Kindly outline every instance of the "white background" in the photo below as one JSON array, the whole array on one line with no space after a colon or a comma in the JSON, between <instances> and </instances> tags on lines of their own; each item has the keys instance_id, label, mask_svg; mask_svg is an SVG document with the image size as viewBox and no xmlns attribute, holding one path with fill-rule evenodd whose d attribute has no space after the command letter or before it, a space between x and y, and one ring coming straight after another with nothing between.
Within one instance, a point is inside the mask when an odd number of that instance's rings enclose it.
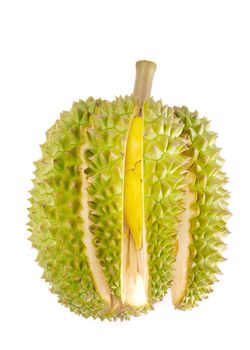
<instances>
[{"instance_id":1,"label":"white background","mask_svg":"<svg viewBox=\"0 0 250 350\"><path fill-rule=\"evenodd\" d=\"M201 1L158 1L121 1L117 0L67 1L22 1L0 0L0 7L0 178L1 229L0 252L0 333L0 348L4 350L15 349L37 350L54 349L182 349L250 349L250 293L249 254L250 236L249 145L250 53L249 49L250 18L249 1ZM61 111L70 109L73 100L84 99L91 95L110 99L119 94L123 95L132 91L135 71L134 62L140 59L152 59L158 64L152 95L171 105L188 105L191 110L199 109L200 113L212 119L212 128L219 133L219 146L223 147L222 155L226 160L224 169L229 175L230 181L228 187L232 196L230 208L233 216L229 223L231 234L228 238L227 262L223 264L223 275L210 298L193 311L188 312L174 311L168 298L156 306L156 310L146 315L128 322L105 322L82 319L57 303L57 298L49 293L48 286L40 277L42 272L35 262L36 252L31 248L25 224L27 220L28 191L31 187L33 161L40 157L39 145L45 141L45 132L54 122Z\"/></svg>"}]
</instances>

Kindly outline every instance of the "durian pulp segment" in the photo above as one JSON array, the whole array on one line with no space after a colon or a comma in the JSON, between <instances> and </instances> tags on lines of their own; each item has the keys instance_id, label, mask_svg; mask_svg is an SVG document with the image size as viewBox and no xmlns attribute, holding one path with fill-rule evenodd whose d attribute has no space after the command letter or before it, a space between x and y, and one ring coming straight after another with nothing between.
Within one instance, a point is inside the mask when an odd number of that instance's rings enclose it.
<instances>
[{"instance_id":1,"label":"durian pulp segment","mask_svg":"<svg viewBox=\"0 0 250 350\"><path fill-rule=\"evenodd\" d=\"M86 163L83 158L82 169L82 206L81 215L83 222L83 233L84 231L83 241L86 248L86 253L88 260L89 266L92 273L93 280L96 288L103 300L105 300L111 306L111 295L109 286L107 282L101 266L99 261L96 255L95 249L93 243L93 236L89 229L90 225L88 206L87 178L85 172L86 167L87 169ZM88 147L87 142L81 149L81 154L83 155Z\"/></svg>"},{"instance_id":2,"label":"durian pulp segment","mask_svg":"<svg viewBox=\"0 0 250 350\"><path fill-rule=\"evenodd\" d=\"M137 249L140 249L142 244L142 204L143 200L142 193L142 169L143 141L142 137L143 127L143 121L142 117L134 117L130 129L127 142L125 164L124 194L124 211L125 219L127 223L135 243Z\"/></svg>"},{"instance_id":3,"label":"durian pulp segment","mask_svg":"<svg viewBox=\"0 0 250 350\"><path fill-rule=\"evenodd\" d=\"M197 199L197 193L191 190L189 184L195 181L195 175L189 171L187 178L186 193L183 213L180 215L179 219L180 221L177 233L178 248L176 258L174 269L173 283L171 288L172 296L172 301L175 306L178 306L182 301L185 295L186 291L188 287L188 270L190 262L189 246L192 242L192 237L190 231L190 221L194 214L194 212L192 209L192 205Z\"/></svg>"},{"instance_id":4,"label":"durian pulp segment","mask_svg":"<svg viewBox=\"0 0 250 350\"><path fill-rule=\"evenodd\" d=\"M127 141L125 161L124 195L123 199L124 205L124 224L122 246L122 261L121 288L122 303L137 307L147 304L148 269L147 262L146 236L143 217L143 129L143 118L137 116L133 118L130 128Z\"/></svg>"}]
</instances>

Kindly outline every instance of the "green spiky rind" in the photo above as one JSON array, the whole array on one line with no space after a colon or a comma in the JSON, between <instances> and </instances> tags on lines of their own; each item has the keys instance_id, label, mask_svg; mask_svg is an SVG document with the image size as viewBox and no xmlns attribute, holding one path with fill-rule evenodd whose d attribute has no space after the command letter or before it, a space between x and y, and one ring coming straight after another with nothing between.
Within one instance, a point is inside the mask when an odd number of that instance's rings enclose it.
<instances>
[{"instance_id":1,"label":"green spiky rind","mask_svg":"<svg viewBox=\"0 0 250 350\"><path fill-rule=\"evenodd\" d=\"M96 291L88 264L85 247L82 240L84 235L82 221L80 213L82 207L81 194L81 172L82 156L80 152L81 146L85 142L83 130L89 126L89 118L95 108L97 102L90 98L85 102L74 103L70 112L64 112L54 126L47 131L46 138L46 143L41 146L42 152L42 158L36 164L34 187L31 191L31 207L29 211L30 222L29 224L32 234L30 238L34 247L38 250L37 261L44 270L43 277L51 286L51 291L59 296L59 302L67 306L73 311L86 317L104 317L108 309L108 305L104 302Z\"/></svg>"},{"instance_id":2,"label":"green spiky rind","mask_svg":"<svg viewBox=\"0 0 250 350\"><path fill-rule=\"evenodd\" d=\"M112 102L90 99L84 102L74 103L71 111L62 113L61 118L46 134L46 143L42 145L42 159L36 163L34 186L31 192L30 227L32 244L38 251L37 261L44 270L43 278L50 283L52 292L58 294L60 302L76 313L85 317L116 319L128 319L133 315L137 316L151 309L151 304L162 299L171 283L172 277L172 269L176 254L176 233L179 216L183 209L183 203L185 183L184 178L192 158L193 162L191 169L196 175L195 189L199 197L193 208L197 215L191 221L191 230L193 241L190 247L190 266L188 274L187 293L179 308L186 309L193 307L212 290L211 285L216 279L216 274L220 272L218 264L223 258L221 252L225 246L222 239L227 233L226 220L229 215L227 208L228 193L224 187L226 180L225 174L221 170L222 160L215 145L215 134L209 131L207 119L198 119L196 113L191 113L185 108L177 108L171 109L151 99L144 104L144 168L145 214L149 259L149 307L135 308L120 304L116 307L109 307L96 290L88 263L83 238L82 204L81 191L83 161L88 164L86 172L90 186L88 190L92 199L89 204L91 210L90 217L92 221L91 231L95 238L93 242L106 277L115 297L120 297L120 279L122 220L122 184L126 135L128 131L129 121L133 114L136 103L132 96ZM83 157L81 149L86 142L91 144ZM109 213L115 220L111 222L106 220ZM107 189L110 189L116 200L110 197Z\"/></svg>"},{"instance_id":3,"label":"green spiky rind","mask_svg":"<svg viewBox=\"0 0 250 350\"><path fill-rule=\"evenodd\" d=\"M190 146L187 153L192 159L193 163L190 170L196 174L195 189L197 193L197 202L193 205L193 209L196 214L190 219L190 231L192 238L192 242L189 247L190 251L190 258L188 271L187 288L186 293L181 303L176 307L183 310L192 308L198 305L199 301L208 297L208 295L212 290L213 283L217 281L217 275L221 273L219 267L219 263L224 260L222 253L226 246L223 239L228 233L226 225L227 220L231 213L227 210L229 194L225 188L227 179L225 174L221 169L223 161L220 155L220 149L216 147L216 134L209 130L209 121L205 118L199 119L197 112L192 113L185 107L180 108L174 107L175 115L181 119L185 125L183 131L182 136L190 141Z\"/></svg>"},{"instance_id":4,"label":"green spiky rind","mask_svg":"<svg viewBox=\"0 0 250 350\"><path fill-rule=\"evenodd\" d=\"M88 190L91 200L89 203L90 211L90 219L92 222L90 229L94 237L93 242L107 281L113 295L120 299L121 295L120 286L121 256L121 249L123 225L123 191L124 163L126 147L126 141L131 120L135 107L135 100L128 97L124 99L120 97L113 102L106 102L98 105L90 120L91 126L88 130L89 142L90 145L85 154L88 166L86 170L88 185Z\"/></svg>"},{"instance_id":5,"label":"green spiky rind","mask_svg":"<svg viewBox=\"0 0 250 350\"><path fill-rule=\"evenodd\" d=\"M86 318L91 317L95 319L99 318L101 320L115 321L118 320L124 321L125 320L129 320L133 317L138 317L154 309L152 305L143 306L139 307L133 307L119 302L116 306L107 307L100 311L98 307L97 311L95 308L95 304L93 304L93 309L89 310L93 312L88 312L86 306L82 303L79 305L72 304L70 299L67 303L63 302L59 298L59 302L70 309L73 312L78 315Z\"/></svg>"},{"instance_id":6,"label":"green spiky rind","mask_svg":"<svg viewBox=\"0 0 250 350\"><path fill-rule=\"evenodd\" d=\"M151 310L153 310L153 306L152 305L148 305L137 307L132 306L125 304L120 303L115 307L108 312L102 319L114 320L118 319L122 321L126 320L130 320L132 316L134 317L138 317L144 314L145 314Z\"/></svg>"},{"instance_id":7,"label":"green spiky rind","mask_svg":"<svg viewBox=\"0 0 250 350\"><path fill-rule=\"evenodd\" d=\"M181 136L184 125L174 114L173 110L163 105L161 101L155 102L152 98L145 102L143 114L144 121L144 212L148 251L149 281L148 296L150 303L158 302L163 298L172 282L173 265L176 257L177 235L178 218L183 209L183 204L185 184L184 180L190 160L184 153L187 151L187 141Z\"/></svg>"}]
</instances>

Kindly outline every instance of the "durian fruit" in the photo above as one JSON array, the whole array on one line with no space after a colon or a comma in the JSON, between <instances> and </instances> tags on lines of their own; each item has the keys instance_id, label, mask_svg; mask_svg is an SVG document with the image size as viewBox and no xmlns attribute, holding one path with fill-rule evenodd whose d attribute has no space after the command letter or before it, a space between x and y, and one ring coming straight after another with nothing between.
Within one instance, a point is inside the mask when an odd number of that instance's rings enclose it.
<instances>
[{"instance_id":1,"label":"durian fruit","mask_svg":"<svg viewBox=\"0 0 250 350\"><path fill-rule=\"evenodd\" d=\"M227 208L228 193L225 188L226 177L221 169L222 161L215 143L216 135L209 130L209 123L205 118L201 119L195 113L191 113L185 108L170 107L150 97L151 87L156 65L149 61L139 61L136 65L136 80L132 96L118 97L112 102L92 98L74 103L70 111L62 113L59 120L46 132L46 141L41 147L43 156L36 163L34 186L31 192L29 215L30 240L38 252L37 261L43 269L43 277L50 285L52 292L57 294L60 302L74 312L85 317L105 319L128 319L132 315L137 316L153 308L154 303L161 301L171 286L173 303L178 309L187 309L197 305L212 289L211 284L216 281L216 276L220 271L217 263L223 260L221 253L225 246L222 239L227 233L226 220L229 215Z\"/></svg>"}]
</instances>

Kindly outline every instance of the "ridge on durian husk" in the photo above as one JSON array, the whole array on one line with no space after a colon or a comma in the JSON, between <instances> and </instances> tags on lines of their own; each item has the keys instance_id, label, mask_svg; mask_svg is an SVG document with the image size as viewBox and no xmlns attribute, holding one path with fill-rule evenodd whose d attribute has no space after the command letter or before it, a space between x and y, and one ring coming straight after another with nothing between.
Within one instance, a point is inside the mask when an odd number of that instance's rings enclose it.
<instances>
[{"instance_id":1,"label":"ridge on durian husk","mask_svg":"<svg viewBox=\"0 0 250 350\"><path fill-rule=\"evenodd\" d=\"M175 117L173 109L163 105L161 101L156 102L151 98L144 103L144 187L145 223L147 235L149 262L149 300L153 303L160 301L165 295L172 282L172 272L176 254L176 232L178 224L178 217L183 210L183 202L185 194L184 189L184 178L190 163L190 158L184 154L188 148L186 140L181 136L184 125L179 118Z\"/></svg>"},{"instance_id":2,"label":"ridge on durian husk","mask_svg":"<svg viewBox=\"0 0 250 350\"><path fill-rule=\"evenodd\" d=\"M192 204L193 215L190 218L190 230L191 240L189 248L189 258L187 276L186 290L181 301L175 307L184 310L197 306L200 301L208 297L208 294L213 291L212 284L217 281L217 276L221 271L218 265L224 260L222 253L226 247L223 239L228 233L226 222L230 214L227 208L228 204L229 193L225 188L227 178L225 174L221 169L224 160L220 156L220 149L216 147L216 134L209 129L209 121L205 118L199 118L197 112L192 113L185 107L174 107L173 109L175 114L184 124L182 135L189 143L189 147L186 153L192 160L192 164L189 170L195 175L196 182L189 184L191 191L196 192L197 198L196 202Z\"/></svg>"}]
</instances>

